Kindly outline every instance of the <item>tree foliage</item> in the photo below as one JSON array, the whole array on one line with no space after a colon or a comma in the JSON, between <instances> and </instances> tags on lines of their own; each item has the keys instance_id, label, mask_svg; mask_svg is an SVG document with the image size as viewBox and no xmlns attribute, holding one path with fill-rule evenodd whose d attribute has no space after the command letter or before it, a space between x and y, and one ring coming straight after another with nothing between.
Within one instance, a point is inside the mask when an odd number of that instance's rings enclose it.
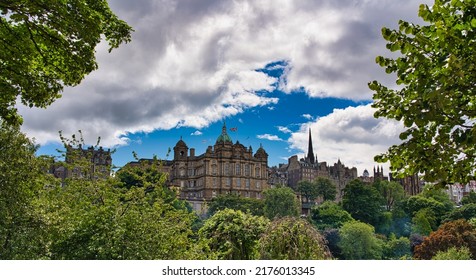
<instances>
[{"instance_id":1,"label":"tree foliage","mask_svg":"<svg viewBox=\"0 0 476 280\"><path fill-rule=\"evenodd\" d=\"M462 205L471 204L476 204L476 192L475 192L471 190L470 192L461 199L461 203Z\"/></svg>"},{"instance_id":2,"label":"tree foliage","mask_svg":"<svg viewBox=\"0 0 476 280\"><path fill-rule=\"evenodd\" d=\"M270 220L263 217L254 216L243 212L239 210L227 209L217 212L205 222L204 226L199 231L199 236L202 243L206 245L211 252L216 254L218 259L229 260L251 260L257 258L258 250L258 241L260 236L265 230Z\"/></svg>"},{"instance_id":3,"label":"tree foliage","mask_svg":"<svg viewBox=\"0 0 476 280\"><path fill-rule=\"evenodd\" d=\"M318 206L311 209L311 220L316 227L320 230L333 229L331 228L338 229L345 223L354 220L350 214L341 207L333 202L327 201L322 204Z\"/></svg>"},{"instance_id":4,"label":"tree foliage","mask_svg":"<svg viewBox=\"0 0 476 280\"><path fill-rule=\"evenodd\" d=\"M362 222L371 224L376 225L380 220L382 214L382 210L381 206L382 202L382 198L379 193L374 187L363 182L359 180L353 180L345 187L344 192L342 203L343 208L352 215L353 218Z\"/></svg>"},{"instance_id":5,"label":"tree foliage","mask_svg":"<svg viewBox=\"0 0 476 280\"><path fill-rule=\"evenodd\" d=\"M130 41L132 29L112 12L106 0L47 1L15 0L5 0L0 3L0 90L2 94L0 101L0 118L10 123L21 123L21 118L17 115L15 105L18 98L24 104L30 107L46 107L56 100L65 86L74 86L80 83L85 76L98 67L95 58L95 47L104 37L111 49L118 47L121 43Z\"/></svg>"},{"instance_id":6,"label":"tree foliage","mask_svg":"<svg viewBox=\"0 0 476 280\"><path fill-rule=\"evenodd\" d=\"M435 256L431 259L434 260L471 260L471 253L468 248L464 247L456 248L457 247L452 247L445 251L441 251L437 252Z\"/></svg>"},{"instance_id":7,"label":"tree foliage","mask_svg":"<svg viewBox=\"0 0 476 280\"><path fill-rule=\"evenodd\" d=\"M375 235L374 229L371 225L357 221L351 221L343 225L340 230L340 239L339 246L345 259L350 260L377 260L382 258L383 248L383 241L378 239Z\"/></svg>"},{"instance_id":8,"label":"tree foliage","mask_svg":"<svg viewBox=\"0 0 476 280\"><path fill-rule=\"evenodd\" d=\"M44 233L45 226L44 222L35 210L34 200L43 187L53 180L46 173L47 165L48 161L35 157L36 145L22 133L21 133L18 126L11 126L0 120L0 259L24 259L37 258L38 255L44 255L46 248L46 241Z\"/></svg>"},{"instance_id":9,"label":"tree foliage","mask_svg":"<svg viewBox=\"0 0 476 280\"><path fill-rule=\"evenodd\" d=\"M414 259L432 259L438 252L447 250L454 247L459 248L464 247L468 248L472 256L476 256L476 231L474 227L465 220L456 220L443 224L438 230L433 232L419 245L414 248Z\"/></svg>"},{"instance_id":10,"label":"tree foliage","mask_svg":"<svg viewBox=\"0 0 476 280\"><path fill-rule=\"evenodd\" d=\"M298 216L300 212L300 204L294 192L291 188L285 187L278 187L274 188L268 189L263 192L264 200L264 215L270 219L274 219L276 217L294 216Z\"/></svg>"},{"instance_id":11,"label":"tree foliage","mask_svg":"<svg viewBox=\"0 0 476 280\"><path fill-rule=\"evenodd\" d=\"M376 62L386 69L386 73L395 73L397 77L396 83L401 86L397 89L389 88L373 80L368 86L375 92L373 107L377 109L374 117L384 117L402 121L406 129L400 136L401 144L390 147L387 153L377 156L376 160L383 162L390 160L392 172L402 175L424 174L424 180L428 182L438 182L444 185L451 182L467 182L475 177L476 165L476 130L475 126L476 110L475 80L476 70L475 58L476 44L476 32L476 0L436 0L431 8L426 5L420 5L419 15L427 24L422 26L399 20L399 30L382 29L383 38L387 41L387 49L400 52L401 56L397 58L377 57Z\"/></svg>"},{"instance_id":12,"label":"tree foliage","mask_svg":"<svg viewBox=\"0 0 476 280\"><path fill-rule=\"evenodd\" d=\"M208 215L211 216L220 210L229 209L239 210L243 212L248 212L253 215L258 216L263 216L264 214L263 210L264 204L263 200L261 200L250 198L242 197L236 194L227 194L225 195L220 195L212 199L212 200L208 205Z\"/></svg>"},{"instance_id":13,"label":"tree foliage","mask_svg":"<svg viewBox=\"0 0 476 280\"><path fill-rule=\"evenodd\" d=\"M399 202L403 200L404 196L404 190L403 186L396 182L390 181L378 181L374 184L383 199L385 208L387 211L391 211L395 205Z\"/></svg>"},{"instance_id":14,"label":"tree foliage","mask_svg":"<svg viewBox=\"0 0 476 280\"><path fill-rule=\"evenodd\" d=\"M285 260L307 260L314 259L319 260L330 259L331 255L326 245L326 242L322 235L310 224L306 220L290 216L276 219L271 223L263 234L259 241L260 250L260 259Z\"/></svg>"},{"instance_id":15,"label":"tree foliage","mask_svg":"<svg viewBox=\"0 0 476 280\"><path fill-rule=\"evenodd\" d=\"M383 255L383 259L397 260L402 259L410 259L411 257L411 248L410 241L408 238L404 237L397 238L392 234L389 238L385 243L384 246Z\"/></svg>"}]
</instances>

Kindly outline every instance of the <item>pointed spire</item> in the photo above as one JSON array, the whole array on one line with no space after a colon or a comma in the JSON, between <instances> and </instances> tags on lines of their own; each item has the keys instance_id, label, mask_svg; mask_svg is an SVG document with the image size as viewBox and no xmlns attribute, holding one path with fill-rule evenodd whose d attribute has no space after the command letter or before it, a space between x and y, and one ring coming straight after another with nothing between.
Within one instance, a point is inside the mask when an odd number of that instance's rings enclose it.
<instances>
[{"instance_id":1,"label":"pointed spire","mask_svg":"<svg viewBox=\"0 0 476 280\"><path fill-rule=\"evenodd\" d=\"M315 163L315 159L313 151L312 139L311 132L311 128L309 128L309 135L308 152L307 157L311 164L313 164Z\"/></svg>"}]
</instances>

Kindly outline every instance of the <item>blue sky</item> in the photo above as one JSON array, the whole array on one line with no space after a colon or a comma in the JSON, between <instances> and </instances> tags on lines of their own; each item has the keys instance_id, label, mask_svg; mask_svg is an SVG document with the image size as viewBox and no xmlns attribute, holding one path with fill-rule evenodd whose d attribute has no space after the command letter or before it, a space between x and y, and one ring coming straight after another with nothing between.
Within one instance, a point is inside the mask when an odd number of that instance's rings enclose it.
<instances>
[{"instance_id":1,"label":"blue sky","mask_svg":"<svg viewBox=\"0 0 476 280\"><path fill-rule=\"evenodd\" d=\"M208 145L213 145L225 121L229 128L238 128L228 132L233 140L253 147L255 152L261 144L268 153L270 166L285 163L291 155L307 153L308 131L310 127L318 160L332 164L339 159L346 165L357 167L359 174L375 165L373 156L384 151L391 145L397 143L401 125L391 120L373 118L372 93L367 86L368 81L377 80L389 86L395 84L394 77L387 75L375 62L376 55L395 56L387 52L380 31L383 26L396 28L399 19L418 23L418 5L432 1L348 0L337 1L325 0L265 0L261 1L241 0L164 0L160 1L144 0L133 1L118 0L110 2L111 8L135 29L132 42L108 53L106 44L100 44L96 50L99 69L87 76L79 86L65 89L62 97L46 109L18 108L24 119L23 131L42 145L38 153L55 154L55 149L60 147L58 133L60 129L66 137L81 130L87 144L94 144L99 136L103 146L117 148L113 158L114 164L120 166L133 159L132 150L145 159L156 155L164 159L168 148L172 148L180 137L199 154L204 152Z\"/></svg>"}]
</instances>

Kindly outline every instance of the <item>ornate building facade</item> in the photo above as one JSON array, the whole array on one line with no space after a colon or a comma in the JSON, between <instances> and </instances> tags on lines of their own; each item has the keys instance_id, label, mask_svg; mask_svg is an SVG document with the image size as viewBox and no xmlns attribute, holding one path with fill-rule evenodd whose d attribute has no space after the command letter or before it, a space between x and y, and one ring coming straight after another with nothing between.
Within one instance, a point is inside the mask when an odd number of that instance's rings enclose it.
<instances>
[{"instance_id":1,"label":"ornate building facade","mask_svg":"<svg viewBox=\"0 0 476 280\"><path fill-rule=\"evenodd\" d=\"M261 195L262 191L268 188L268 154L261 146L254 154L251 146L247 148L237 141L234 145L231 138L227 133L227 129L225 123L222 129L222 133L218 137L214 146L208 146L207 150L202 155L195 155L195 148L189 148L181 138L173 148L174 156L170 170L169 179L172 185L180 187L181 198L190 202L196 212L203 213L206 209L206 203L218 195L231 193L246 197L261 199Z\"/></svg>"},{"instance_id":2,"label":"ornate building facade","mask_svg":"<svg viewBox=\"0 0 476 280\"><path fill-rule=\"evenodd\" d=\"M309 135L308 152L306 157L298 160L298 156L293 156L288 159L287 171L288 181L288 187L296 188L299 181L312 181L319 177L329 178L335 185L337 189L337 193L336 200L339 201L342 199L343 191L346 185L351 181L358 178L356 167L349 168L342 164L340 160L333 165L329 165L325 162L319 162L313 152L313 145L312 141L311 130L309 130Z\"/></svg>"}]
</instances>

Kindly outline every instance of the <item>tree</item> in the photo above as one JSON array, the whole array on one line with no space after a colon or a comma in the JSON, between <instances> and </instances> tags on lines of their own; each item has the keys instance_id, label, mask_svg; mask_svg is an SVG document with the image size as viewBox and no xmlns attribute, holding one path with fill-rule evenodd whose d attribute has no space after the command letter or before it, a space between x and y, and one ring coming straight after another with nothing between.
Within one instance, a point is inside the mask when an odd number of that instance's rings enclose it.
<instances>
[{"instance_id":1,"label":"tree","mask_svg":"<svg viewBox=\"0 0 476 280\"><path fill-rule=\"evenodd\" d=\"M471 204L476 204L476 192L475 192L471 190L468 194L461 199L461 203L462 205Z\"/></svg>"},{"instance_id":2,"label":"tree","mask_svg":"<svg viewBox=\"0 0 476 280\"><path fill-rule=\"evenodd\" d=\"M236 194L228 194L224 195L220 195L212 199L212 200L208 205L208 215L213 216L217 212L221 210L228 209L240 210L245 213L248 212L253 215L258 216L263 216L264 214L263 210L264 204L263 200L261 200L250 198L242 197Z\"/></svg>"},{"instance_id":3,"label":"tree","mask_svg":"<svg viewBox=\"0 0 476 280\"><path fill-rule=\"evenodd\" d=\"M320 230L333 229L331 228L337 229L341 227L345 223L354 220L350 214L341 207L333 202L327 201L322 204L318 206L311 209L311 220L316 227Z\"/></svg>"},{"instance_id":4,"label":"tree","mask_svg":"<svg viewBox=\"0 0 476 280\"><path fill-rule=\"evenodd\" d=\"M331 255L326 245L326 242L322 235L310 224L306 220L290 216L276 219L271 223L263 234L259 241L260 250L260 259L285 260L307 260L314 259L319 260L330 259Z\"/></svg>"},{"instance_id":5,"label":"tree","mask_svg":"<svg viewBox=\"0 0 476 280\"><path fill-rule=\"evenodd\" d=\"M445 216L443 222L446 222L454 220L463 219L469 220L473 218L476 218L476 203L469 203L471 204L466 204L458 208L456 208Z\"/></svg>"},{"instance_id":6,"label":"tree","mask_svg":"<svg viewBox=\"0 0 476 280\"><path fill-rule=\"evenodd\" d=\"M17 100L30 107L46 107L56 100L65 86L74 86L80 83L85 76L98 67L95 58L95 46L104 38L109 43L110 51L124 42L130 41L132 29L111 11L106 0L48 1L25 1L7 0L0 3L0 71L0 90L2 94L0 101L0 118L9 123L21 123L21 117L18 116L15 104Z\"/></svg>"},{"instance_id":7,"label":"tree","mask_svg":"<svg viewBox=\"0 0 476 280\"><path fill-rule=\"evenodd\" d=\"M305 200L302 201L305 202L312 202L319 196L319 192L316 185L312 182L303 180L304 181L299 181L297 185L297 190Z\"/></svg>"},{"instance_id":8,"label":"tree","mask_svg":"<svg viewBox=\"0 0 476 280\"><path fill-rule=\"evenodd\" d=\"M345 223L340 230L340 241L339 246L345 259L350 260L377 260L382 258L383 248L383 241L379 240L375 235L374 229L371 225L357 221L350 221L352 222Z\"/></svg>"},{"instance_id":9,"label":"tree","mask_svg":"<svg viewBox=\"0 0 476 280\"><path fill-rule=\"evenodd\" d=\"M344 192L342 203L343 208L351 214L354 219L359 220L363 222L375 225L379 222L382 212L381 204L382 198L378 192L373 186L365 184L365 183L359 180L353 180L345 187Z\"/></svg>"},{"instance_id":10,"label":"tree","mask_svg":"<svg viewBox=\"0 0 476 280\"><path fill-rule=\"evenodd\" d=\"M400 202L404 197L404 191L403 186L396 182L386 181L376 181L375 186L383 198L385 208L387 211L391 211L396 203Z\"/></svg>"},{"instance_id":11,"label":"tree","mask_svg":"<svg viewBox=\"0 0 476 280\"><path fill-rule=\"evenodd\" d=\"M471 253L468 248L464 247L456 248L457 247L452 247L445 251L441 251L437 252L435 256L431 259L434 260L471 260Z\"/></svg>"},{"instance_id":12,"label":"tree","mask_svg":"<svg viewBox=\"0 0 476 280\"><path fill-rule=\"evenodd\" d=\"M318 193L325 201L327 200L334 201L336 198L337 190L335 185L330 179L321 177L318 177L314 182L314 183L317 187Z\"/></svg>"},{"instance_id":13,"label":"tree","mask_svg":"<svg viewBox=\"0 0 476 280\"><path fill-rule=\"evenodd\" d=\"M404 237L396 238L395 235L391 234L389 238L385 244L384 245L384 254L383 258L392 260L405 259L411 258L411 248L410 241L408 238Z\"/></svg>"},{"instance_id":14,"label":"tree","mask_svg":"<svg viewBox=\"0 0 476 280\"><path fill-rule=\"evenodd\" d=\"M436 223L436 219L435 215L431 209L427 208L424 208L415 213L414 217L412 219L412 232L424 236L428 236L431 232L437 228Z\"/></svg>"},{"instance_id":15,"label":"tree","mask_svg":"<svg viewBox=\"0 0 476 280\"><path fill-rule=\"evenodd\" d=\"M432 259L438 252L447 250L454 247L459 248L464 247L468 248L472 256L476 256L476 231L474 227L465 220L456 220L458 221L453 221L443 224L438 230L431 233L421 244L416 246L414 250L414 259Z\"/></svg>"},{"instance_id":16,"label":"tree","mask_svg":"<svg viewBox=\"0 0 476 280\"><path fill-rule=\"evenodd\" d=\"M391 147L386 153L375 157L380 162L391 161L391 171L401 175L410 175L422 173L425 181L443 184L454 182L467 182L475 177L476 165L476 130L475 126L476 110L476 96L474 92L476 71L475 60L476 43L474 39L476 34L475 0L436 0L433 6L421 5L419 9L419 16L428 24L423 26L399 20L399 30L382 29L383 38L388 42L387 49L400 52L401 56L394 58L377 57L376 62L386 69L386 73L396 73L398 89L389 88L376 81L369 83L369 88L375 92L373 107L377 109L374 117L384 117L401 121L406 129L400 136L402 143Z\"/></svg>"},{"instance_id":17,"label":"tree","mask_svg":"<svg viewBox=\"0 0 476 280\"><path fill-rule=\"evenodd\" d=\"M300 204L293 190L287 187L277 187L268 189L263 192L264 200L264 215L270 219L274 219L276 217L294 216L298 216L300 212Z\"/></svg>"},{"instance_id":18,"label":"tree","mask_svg":"<svg viewBox=\"0 0 476 280\"><path fill-rule=\"evenodd\" d=\"M54 259L104 259L108 260L123 259L179 259L194 258L188 254L194 244L191 239L193 235L191 228L197 217L186 208L177 209L175 202L167 202L160 187L154 187L145 192L143 188L133 187L129 189L116 187L118 183L116 178L93 180L82 178L68 179L65 185L47 188L40 195L39 205L41 214L47 222L50 243L48 257Z\"/></svg>"},{"instance_id":19,"label":"tree","mask_svg":"<svg viewBox=\"0 0 476 280\"><path fill-rule=\"evenodd\" d=\"M258 250L257 246L260 235L264 232L270 220L263 217L254 216L243 212L239 210L226 209L217 212L205 222L204 226L199 231L200 241L207 246L212 253L216 253L217 259L230 260L251 260L257 257Z\"/></svg>"},{"instance_id":20,"label":"tree","mask_svg":"<svg viewBox=\"0 0 476 280\"><path fill-rule=\"evenodd\" d=\"M45 158L37 158L35 154L37 146L21 132L18 126L11 126L0 120L0 243L0 259L34 259L45 255L48 243L45 230L45 222L37 212L35 199L44 186L55 183L53 177L47 174L49 160Z\"/></svg>"}]
</instances>

